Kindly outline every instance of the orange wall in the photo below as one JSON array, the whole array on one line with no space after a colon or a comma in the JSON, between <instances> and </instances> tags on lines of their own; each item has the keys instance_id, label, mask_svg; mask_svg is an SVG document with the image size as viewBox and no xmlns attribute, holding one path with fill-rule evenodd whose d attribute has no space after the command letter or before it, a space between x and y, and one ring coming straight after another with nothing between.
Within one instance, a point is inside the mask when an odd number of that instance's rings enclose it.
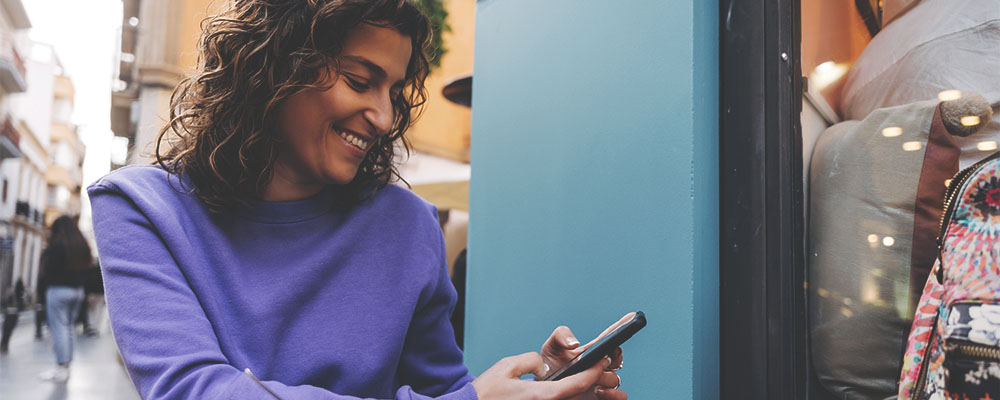
<instances>
[{"instance_id":1,"label":"orange wall","mask_svg":"<svg viewBox=\"0 0 1000 400\"><path fill-rule=\"evenodd\" d=\"M445 4L449 13L448 21L453 31L444 34L445 45L448 50L440 65L426 80L428 99L421 117L407 134L416 150L468 163L469 155L471 112L469 108L453 104L442 96L442 89L449 81L457 76L471 73L473 68L474 23L475 19L475 2L468 0L446 0Z\"/></svg>"},{"instance_id":2,"label":"orange wall","mask_svg":"<svg viewBox=\"0 0 1000 400\"><path fill-rule=\"evenodd\" d=\"M852 64L859 56L871 39L862 19L856 10L853 0L801 0L801 49L802 73L807 76L816 66L827 61ZM842 78L841 81L826 88L822 93L833 108L839 112L840 92L843 82Z\"/></svg>"},{"instance_id":3,"label":"orange wall","mask_svg":"<svg viewBox=\"0 0 1000 400\"><path fill-rule=\"evenodd\" d=\"M209 10L215 10L227 3L224 1L218 0L214 1L208 0L182 0L181 22L179 27L180 41L178 48L180 53L179 60L180 66L185 73L189 73L193 72L197 62L197 43L201 33L201 29L200 25L202 20L209 15Z\"/></svg>"}]
</instances>

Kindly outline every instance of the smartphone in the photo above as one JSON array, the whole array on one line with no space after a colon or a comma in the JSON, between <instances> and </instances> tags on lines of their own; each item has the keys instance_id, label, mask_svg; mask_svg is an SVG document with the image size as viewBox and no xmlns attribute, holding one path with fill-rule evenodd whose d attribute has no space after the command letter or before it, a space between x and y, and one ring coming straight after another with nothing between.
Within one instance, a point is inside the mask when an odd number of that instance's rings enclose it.
<instances>
[{"instance_id":1,"label":"smartphone","mask_svg":"<svg viewBox=\"0 0 1000 400\"><path fill-rule=\"evenodd\" d=\"M547 381L556 381L583 371L591 367L606 356L610 355L613 351L629 339L646 325L646 319L642 311L637 311L631 319L618 327L604 336L586 350L575 357L560 368L552 372L542 380Z\"/></svg>"}]
</instances>

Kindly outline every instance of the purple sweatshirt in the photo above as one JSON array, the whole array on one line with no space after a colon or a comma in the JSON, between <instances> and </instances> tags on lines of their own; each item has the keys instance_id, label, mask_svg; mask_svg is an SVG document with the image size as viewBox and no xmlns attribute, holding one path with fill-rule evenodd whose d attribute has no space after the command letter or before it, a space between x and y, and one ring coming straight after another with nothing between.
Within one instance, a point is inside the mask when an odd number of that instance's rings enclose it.
<instances>
[{"instance_id":1,"label":"purple sweatshirt","mask_svg":"<svg viewBox=\"0 0 1000 400\"><path fill-rule=\"evenodd\" d=\"M143 398L198 399L275 399L268 389L282 399L477 399L448 319L457 297L449 279L443 242L434 207L408 191L390 184L371 199L349 209L332 206L338 189L335 185L306 200L279 203L258 201L220 215L212 215L194 195L178 185L178 178L155 166L133 166L114 171L88 188L113 333L130 376ZM244 371L249 368L268 390Z\"/></svg>"}]
</instances>

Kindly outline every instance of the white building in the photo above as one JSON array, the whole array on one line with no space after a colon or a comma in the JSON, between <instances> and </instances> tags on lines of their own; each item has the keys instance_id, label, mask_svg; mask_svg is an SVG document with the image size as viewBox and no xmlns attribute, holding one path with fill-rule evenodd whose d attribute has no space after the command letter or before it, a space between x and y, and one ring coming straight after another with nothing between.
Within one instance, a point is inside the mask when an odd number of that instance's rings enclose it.
<instances>
[{"instance_id":1,"label":"white building","mask_svg":"<svg viewBox=\"0 0 1000 400\"><path fill-rule=\"evenodd\" d=\"M45 231L43 216L48 196L46 174L51 161L49 149L53 122L54 94L56 77L62 74L62 67L51 46L37 43L30 43L22 47L31 53L25 60L28 88L26 92L11 96L10 103L11 114L20 132L19 148L22 154L20 158L5 159L0 164L0 175L10 189L6 200L0 206L0 219L8 220L13 231L13 263L11 276L12 282L22 279L29 293L34 293L38 279L40 255L44 247Z\"/></svg>"},{"instance_id":2,"label":"white building","mask_svg":"<svg viewBox=\"0 0 1000 400\"><path fill-rule=\"evenodd\" d=\"M28 89L27 68L25 61L27 45L26 30L32 26L20 0L0 0L0 299L6 299L16 280L13 259L15 236L15 229L12 223L19 197L20 175L19 158L21 154L19 147L22 136L23 125L13 112L12 99Z\"/></svg>"},{"instance_id":3,"label":"white building","mask_svg":"<svg viewBox=\"0 0 1000 400\"><path fill-rule=\"evenodd\" d=\"M53 112L51 116L50 147L51 162L46 172L47 190L47 202L45 208L45 226L50 227L53 221L61 215L79 216L81 211L82 171L86 148L80 138L76 127L71 121L75 91L72 81L67 75L56 76L53 97Z\"/></svg>"}]
</instances>

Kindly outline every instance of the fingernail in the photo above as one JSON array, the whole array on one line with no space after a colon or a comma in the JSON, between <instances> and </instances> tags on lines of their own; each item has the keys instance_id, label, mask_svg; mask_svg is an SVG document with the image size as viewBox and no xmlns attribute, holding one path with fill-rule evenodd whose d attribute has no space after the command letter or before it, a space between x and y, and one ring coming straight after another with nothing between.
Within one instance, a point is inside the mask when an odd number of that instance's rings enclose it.
<instances>
[{"instance_id":1,"label":"fingernail","mask_svg":"<svg viewBox=\"0 0 1000 400\"><path fill-rule=\"evenodd\" d=\"M567 345L570 346L574 346L579 345L579 341L574 337L569 337L566 341Z\"/></svg>"},{"instance_id":2,"label":"fingernail","mask_svg":"<svg viewBox=\"0 0 1000 400\"><path fill-rule=\"evenodd\" d=\"M610 357L606 356L604 358L604 362L606 367L610 365L612 361Z\"/></svg>"},{"instance_id":3,"label":"fingernail","mask_svg":"<svg viewBox=\"0 0 1000 400\"><path fill-rule=\"evenodd\" d=\"M544 368L546 373L548 373L550 370L550 366L548 364L544 364Z\"/></svg>"},{"instance_id":4,"label":"fingernail","mask_svg":"<svg viewBox=\"0 0 1000 400\"><path fill-rule=\"evenodd\" d=\"M594 388L594 392L595 394L599 394L603 392L603 391L599 386L595 386Z\"/></svg>"}]
</instances>

